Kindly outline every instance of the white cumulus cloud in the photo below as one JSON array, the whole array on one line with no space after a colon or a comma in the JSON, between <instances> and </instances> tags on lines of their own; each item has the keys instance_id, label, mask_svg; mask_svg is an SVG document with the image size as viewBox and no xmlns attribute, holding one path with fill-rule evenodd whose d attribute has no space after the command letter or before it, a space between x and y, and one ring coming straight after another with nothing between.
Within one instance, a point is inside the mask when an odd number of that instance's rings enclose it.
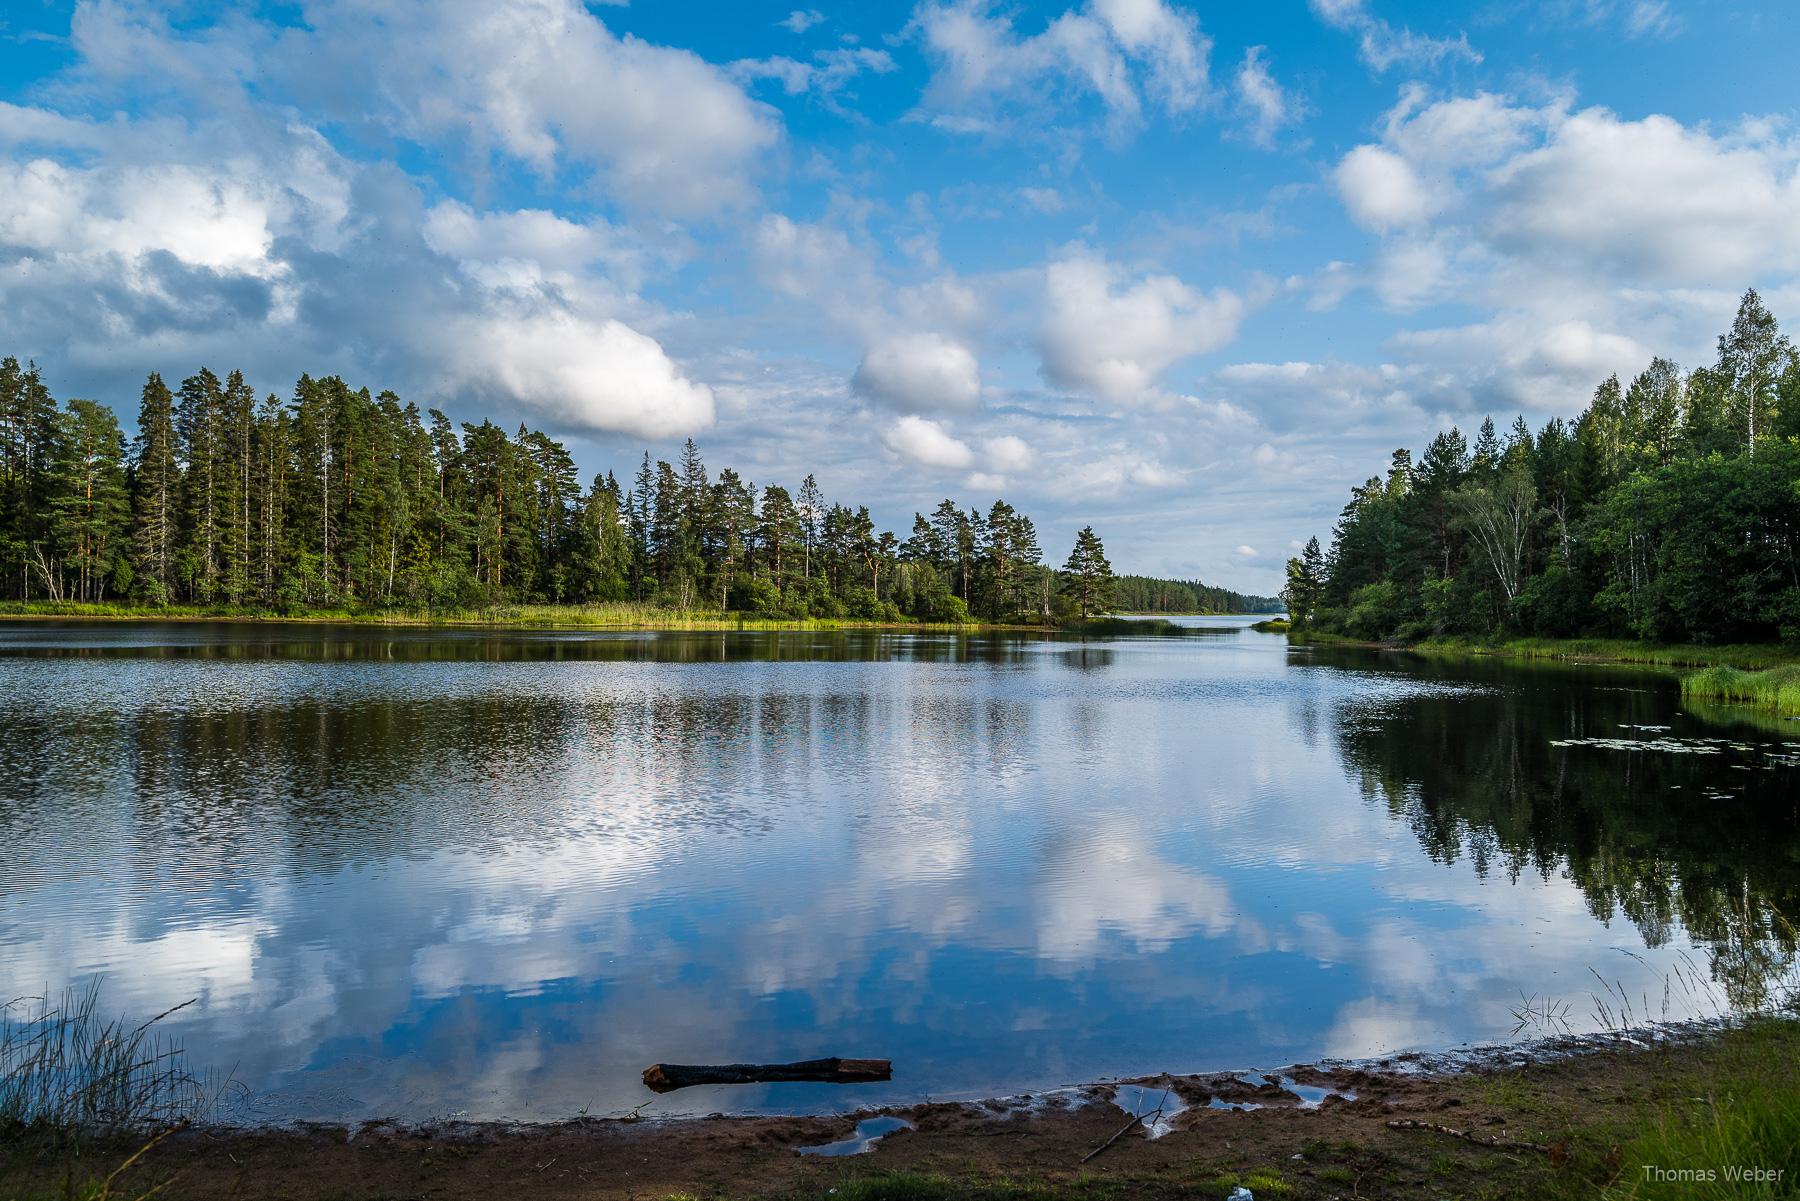
<instances>
[{"instance_id":1,"label":"white cumulus cloud","mask_svg":"<svg viewBox=\"0 0 1800 1201\"><path fill-rule=\"evenodd\" d=\"M994 472L1002 474L1018 472L1031 466L1035 457L1031 447L1022 439L1013 435L1003 435L985 440L982 447L986 461Z\"/></svg>"},{"instance_id":2,"label":"white cumulus cloud","mask_svg":"<svg viewBox=\"0 0 1800 1201\"><path fill-rule=\"evenodd\" d=\"M906 411L965 410L975 407L980 395L980 368L974 355L964 344L939 334L926 332L895 335L869 348L853 377L853 385L861 392L881 402Z\"/></svg>"},{"instance_id":3,"label":"white cumulus cloud","mask_svg":"<svg viewBox=\"0 0 1800 1201\"><path fill-rule=\"evenodd\" d=\"M1334 182L1353 220L1366 228L1378 231L1419 223L1432 214L1437 205L1408 161L1395 152L1379 146L1365 145L1354 148L1345 155L1334 172Z\"/></svg>"},{"instance_id":4,"label":"white cumulus cloud","mask_svg":"<svg viewBox=\"0 0 1800 1201\"><path fill-rule=\"evenodd\" d=\"M445 349L455 370L452 385L503 398L534 411L563 429L622 432L649 439L667 438L696 432L714 421L714 398L708 386L688 380L654 340L614 319L590 320L564 312L501 313L460 323Z\"/></svg>"},{"instance_id":5,"label":"white cumulus cloud","mask_svg":"<svg viewBox=\"0 0 1800 1201\"><path fill-rule=\"evenodd\" d=\"M1045 279L1045 315L1040 334L1044 376L1055 386L1094 393L1115 402L1135 399L1149 389L1163 370L1182 358L1215 350L1233 340L1246 307L1243 298L1223 287L1204 294L1171 275L1152 275L1131 282L1119 268L1092 254L1077 254L1049 265Z\"/></svg>"},{"instance_id":6,"label":"white cumulus cloud","mask_svg":"<svg viewBox=\"0 0 1800 1201\"><path fill-rule=\"evenodd\" d=\"M975 465L975 454L968 444L956 438L940 423L913 414L901 418L883 434L883 443L899 457L916 466L940 469L963 470Z\"/></svg>"},{"instance_id":7,"label":"white cumulus cloud","mask_svg":"<svg viewBox=\"0 0 1800 1201\"><path fill-rule=\"evenodd\" d=\"M1299 103L1276 81L1265 59L1266 47L1253 46L1248 49L1233 81L1239 111L1243 114L1251 140L1262 147L1272 146L1279 131L1301 116Z\"/></svg>"},{"instance_id":8,"label":"white cumulus cloud","mask_svg":"<svg viewBox=\"0 0 1800 1201\"><path fill-rule=\"evenodd\" d=\"M345 87L369 89L368 113L409 137L434 144L499 151L547 175L565 163L587 168L597 184L627 204L664 215L707 213L749 197L757 158L778 143L781 125L774 113L752 100L724 71L689 51L616 34L577 0L391 0L377 4L345 0L324 0L306 7L310 34L283 40L289 71L315 70L318 61L380 64L360 74L350 71Z\"/></svg>"},{"instance_id":9,"label":"white cumulus cloud","mask_svg":"<svg viewBox=\"0 0 1800 1201\"><path fill-rule=\"evenodd\" d=\"M911 28L918 32L934 70L921 106L941 127L958 133L995 130L1010 112L1046 108L1058 93L1045 85L1063 84L1063 94L1089 95L1101 101L1116 131L1128 128L1140 119L1146 95L1171 116L1195 110L1208 97L1210 42L1192 15L1161 0L1092 0L1085 10L1064 12L1036 34L1021 35L1009 15L995 13L985 0L925 0L915 12Z\"/></svg>"}]
</instances>

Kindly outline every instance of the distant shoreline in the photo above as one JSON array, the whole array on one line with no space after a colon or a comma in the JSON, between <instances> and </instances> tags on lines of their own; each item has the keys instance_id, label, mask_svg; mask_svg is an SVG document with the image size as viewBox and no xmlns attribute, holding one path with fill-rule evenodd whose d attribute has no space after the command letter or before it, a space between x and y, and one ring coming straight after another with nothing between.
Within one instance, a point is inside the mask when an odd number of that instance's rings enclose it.
<instances>
[{"instance_id":1,"label":"distant shoreline","mask_svg":"<svg viewBox=\"0 0 1800 1201\"><path fill-rule=\"evenodd\" d=\"M480 610L309 610L290 612L178 606L159 607L68 602L12 602L0 602L0 621L193 622L267 623L419 628L595 630L624 633L677 632L803 632L862 631L1050 634L1054 633L1118 633L1113 617L1065 626L1041 623L886 621L823 618L771 619L750 614L685 612L631 604L601 605L506 605ZM1124 615L1133 620L1158 621L1187 616L1261 616L1256 614L1186 613Z\"/></svg>"}]
</instances>

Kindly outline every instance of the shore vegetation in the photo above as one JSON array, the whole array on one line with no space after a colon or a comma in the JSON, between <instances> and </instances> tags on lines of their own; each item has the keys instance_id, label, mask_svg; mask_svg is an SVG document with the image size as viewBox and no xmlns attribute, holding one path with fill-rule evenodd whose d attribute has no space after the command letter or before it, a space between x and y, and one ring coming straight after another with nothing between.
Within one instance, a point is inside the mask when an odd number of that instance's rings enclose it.
<instances>
[{"instance_id":1,"label":"shore vegetation","mask_svg":"<svg viewBox=\"0 0 1800 1201\"><path fill-rule=\"evenodd\" d=\"M1386 472L1354 488L1325 549L1315 537L1289 565L1285 600L1297 625L1362 640L1609 639L1687 647L1782 643L1800 647L1800 376L1800 357L1756 292L1748 291L1729 330L1719 337L1715 362L1687 371L1659 357L1628 382L1609 376L1572 423L1555 417L1534 431L1521 416L1502 434L1488 418L1471 441L1456 427L1437 434L1416 461L1406 448L1394 451Z\"/></svg>"}]
</instances>

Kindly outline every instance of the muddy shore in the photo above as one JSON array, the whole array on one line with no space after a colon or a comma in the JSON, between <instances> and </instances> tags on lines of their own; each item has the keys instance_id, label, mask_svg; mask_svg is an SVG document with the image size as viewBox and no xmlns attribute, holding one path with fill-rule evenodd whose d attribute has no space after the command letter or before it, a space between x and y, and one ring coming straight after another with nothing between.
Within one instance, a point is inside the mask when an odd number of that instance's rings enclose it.
<instances>
[{"instance_id":1,"label":"muddy shore","mask_svg":"<svg viewBox=\"0 0 1800 1201\"><path fill-rule=\"evenodd\" d=\"M811 1117L593 1118L541 1125L457 1124L411 1127L380 1121L253 1130L219 1127L181 1130L146 1153L116 1182L110 1195L136 1197L160 1183L159 1197L300 1199L451 1198L928 1197L1217 1196L1242 1183L1260 1197L1436 1196L1453 1180L1452 1194L1506 1196L1525 1186L1587 1196L1634 1170L1622 1146L1671 1091L1705 1089L1723 1065L1768 1049L1745 1047L1746 1031L1696 1027L1653 1038L1592 1039L1350 1064L1322 1063L1273 1072L1164 1076L978 1102L933 1102L879 1111L910 1122L863 1154L834 1158L799 1154L799 1149L847 1139L871 1112ZM101 1178L135 1148L127 1144L89 1146L79 1155L23 1140L3 1158L0 1195L25 1201L66 1195L64 1182ZM1120 1106L1161 1101L1168 1091L1154 1139ZM1783 1056L1800 1048L1793 1022L1774 1030Z\"/></svg>"}]
</instances>

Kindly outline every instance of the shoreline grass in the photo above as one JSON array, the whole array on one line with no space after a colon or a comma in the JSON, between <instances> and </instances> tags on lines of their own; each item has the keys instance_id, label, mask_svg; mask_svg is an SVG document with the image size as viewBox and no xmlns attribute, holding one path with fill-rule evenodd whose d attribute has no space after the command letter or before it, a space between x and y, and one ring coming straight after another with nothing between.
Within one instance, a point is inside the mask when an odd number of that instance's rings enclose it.
<instances>
[{"instance_id":1,"label":"shoreline grass","mask_svg":"<svg viewBox=\"0 0 1800 1201\"><path fill-rule=\"evenodd\" d=\"M1441 638L1403 645L1403 649L1426 655L1489 655L1512 658L1626 663L1668 667L1726 667L1742 669L1758 669L1800 664L1800 652L1781 644L1745 644L1709 645L1655 643L1623 639L1589 638L1566 639L1532 638L1489 640Z\"/></svg>"},{"instance_id":2,"label":"shoreline grass","mask_svg":"<svg viewBox=\"0 0 1800 1201\"><path fill-rule=\"evenodd\" d=\"M124 1018L104 1019L99 1010L100 986L97 978L84 987L67 989L60 999L21 996L0 1006L0 1130L12 1137L29 1136L53 1142L72 1143L187 1123L207 1116L218 1091L188 1067L182 1047L158 1033L159 1023L191 1002L185 1002L136 1025Z\"/></svg>"},{"instance_id":3,"label":"shoreline grass","mask_svg":"<svg viewBox=\"0 0 1800 1201\"><path fill-rule=\"evenodd\" d=\"M626 602L573 605L543 604L508 604L476 609L377 609L317 608L298 611L200 606L155 606L110 602L0 601L0 620L49 620L284 623L374 626L515 629L588 629L624 632L702 632L869 631L1107 635L1163 635L1219 632L1210 628L1183 626L1161 615L1138 617L1106 616L1062 623L973 621L953 623L912 620L893 621L840 618L773 618L739 611L683 610Z\"/></svg>"},{"instance_id":4,"label":"shoreline grass","mask_svg":"<svg viewBox=\"0 0 1800 1201\"><path fill-rule=\"evenodd\" d=\"M1747 672L1731 666L1713 666L1683 677L1681 691L1684 700L1717 701L1750 706L1784 716L1800 716L1800 664L1791 664Z\"/></svg>"},{"instance_id":5,"label":"shoreline grass","mask_svg":"<svg viewBox=\"0 0 1800 1201\"><path fill-rule=\"evenodd\" d=\"M76 602L0 602L0 620L60 619L106 621L250 622L417 627L540 628L602 629L624 631L808 631L861 629L915 631L1042 631L1056 628L1037 624L901 622L830 618L771 618L734 611L684 611L625 602L582 605L510 604L474 609L380 609L318 608L295 611L248 608L169 606Z\"/></svg>"}]
</instances>

